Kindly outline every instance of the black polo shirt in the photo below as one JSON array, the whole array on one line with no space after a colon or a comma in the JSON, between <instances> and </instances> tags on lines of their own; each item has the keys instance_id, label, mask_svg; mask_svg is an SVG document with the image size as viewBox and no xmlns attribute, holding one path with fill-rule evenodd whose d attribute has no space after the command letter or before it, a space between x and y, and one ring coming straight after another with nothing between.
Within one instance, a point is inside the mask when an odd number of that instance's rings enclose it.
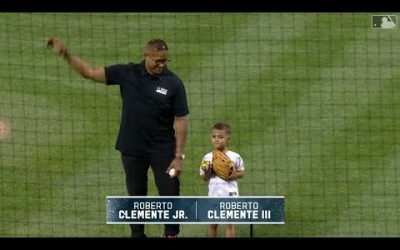
<instances>
[{"instance_id":1,"label":"black polo shirt","mask_svg":"<svg viewBox=\"0 0 400 250\"><path fill-rule=\"evenodd\" d=\"M156 76L150 75L145 68L143 60L140 64L122 64L105 67L106 82L109 85L119 84L120 88L120 92L122 100L122 111L120 128L115 148L123 153L138 156L150 156L155 154L158 156L171 156L175 154L176 141L174 127L173 129L174 116L186 116L189 112L186 94L184 86L182 82L176 75L166 68L162 73Z\"/></svg>"}]
</instances>

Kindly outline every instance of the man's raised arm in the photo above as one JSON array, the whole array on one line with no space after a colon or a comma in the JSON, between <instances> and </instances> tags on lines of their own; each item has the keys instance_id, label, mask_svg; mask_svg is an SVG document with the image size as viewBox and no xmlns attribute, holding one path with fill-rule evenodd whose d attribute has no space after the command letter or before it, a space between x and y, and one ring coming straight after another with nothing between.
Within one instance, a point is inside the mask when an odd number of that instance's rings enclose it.
<instances>
[{"instance_id":1,"label":"man's raised arm","mask_svg":"<svg viewBox=\"0 0 400 250\"><path fill-rule=\"evenodd\" d=\"M104 67L94 67L85 62L84 60L77 56L72 54L63 43L62 41L57 38L52 37L47 39L47 47L52 48L53 52L58 55L63 57L68 62L71 67L84 77L91 80L102 83L106 82L105 70Z\"/></svg>"}]
</instances>

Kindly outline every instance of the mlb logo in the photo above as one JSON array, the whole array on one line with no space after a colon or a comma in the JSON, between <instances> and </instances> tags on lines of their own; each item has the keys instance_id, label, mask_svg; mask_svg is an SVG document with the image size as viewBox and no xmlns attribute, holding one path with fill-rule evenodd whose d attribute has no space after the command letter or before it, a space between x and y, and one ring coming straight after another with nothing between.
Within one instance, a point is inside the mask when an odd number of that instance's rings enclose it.
<instances>
[{"instance_id":1,"label":"mlb logo","mask_svg":"<svg viewBox=\"0 0 400 250\"><path fill-rule=\"evenodd\" d=\"M167 95L168 90L164 88L160 87L157 87L156 90L156 92L164 95Z\"/></svg>"},{"instance_id":2,"label":"mlb logo","mask_svg":"<svg viewBox=\"0 0 400 250\"><path fill-rule=\"evenodd\" d=\"M386 29L393 29L397 28L397 16L393 15L375 15L373 16L372 17L372 26L373 28Z\"/></svg>"}]
</instances>

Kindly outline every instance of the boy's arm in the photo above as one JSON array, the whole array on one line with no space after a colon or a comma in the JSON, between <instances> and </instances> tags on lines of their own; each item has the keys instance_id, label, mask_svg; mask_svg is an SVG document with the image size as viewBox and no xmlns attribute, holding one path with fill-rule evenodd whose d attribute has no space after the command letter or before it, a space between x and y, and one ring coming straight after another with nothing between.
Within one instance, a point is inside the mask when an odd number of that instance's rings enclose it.
<instances>
[{"instance_id":1,"label":"boy's arm","mask_svg":"<svg viewBox=\"0 0 400 250\"><path fill-rule=\"evenodd\" d=\"M244 164L243 160L239 155L239 157L235 163L236 166L234 167L237 167L233 177L232 179L234 180L238 179L243 178L245 174L244 171Z\"/></svg>"},{"instance_id":2,"label":"boy's arm","mask_svg":"<svg viewBox=\"0 0 400 250\"><path fill-rule=\"evenodd\" d=\"M209 180L211 176L211 165L212 164L204 163L199 167L203 170L203 174L200 176L202 177L204 181L209 181Z\"/></svg>"},{"instance_id":3,"label":"boy's arm","mask_svg":"<svg viewBox=\"0 0 400 250\"><path fill-rule=\"evenodd\" d=\"M241 171L237 170L234 175L233 179L238 179L243 178L245 174L244 171Z\"/></svg>"},{"instance_id":4,"label":"boy's arm","mask_svg":"<svg viewBox=\"0 0 400 250\"><path fill-rule=\"evenodd\" d=\"M204 181L208 182L210 178L211 174L210 175L210 171L206 171L206 173L205 171L203 175L200 176L202 177Z\"/></svg>"}]
</instances>

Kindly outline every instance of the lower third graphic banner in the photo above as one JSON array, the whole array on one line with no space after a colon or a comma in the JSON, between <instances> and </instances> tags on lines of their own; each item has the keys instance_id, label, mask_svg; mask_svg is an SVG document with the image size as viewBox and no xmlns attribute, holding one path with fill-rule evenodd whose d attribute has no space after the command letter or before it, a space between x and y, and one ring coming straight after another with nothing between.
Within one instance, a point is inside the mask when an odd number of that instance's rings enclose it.
<instances>
[{"instance_id":1,"label":"lower third graphic banner","mask_svg":"<svg viewBox=\"0 0 400 250\"><path fill-rule=\"evenodd\" d=\"M284 196L251 196L229 197L187 196L107 196L107 224L218 224L222 223L243 224L284 224Z\"/></svg>"}]
</instances>

